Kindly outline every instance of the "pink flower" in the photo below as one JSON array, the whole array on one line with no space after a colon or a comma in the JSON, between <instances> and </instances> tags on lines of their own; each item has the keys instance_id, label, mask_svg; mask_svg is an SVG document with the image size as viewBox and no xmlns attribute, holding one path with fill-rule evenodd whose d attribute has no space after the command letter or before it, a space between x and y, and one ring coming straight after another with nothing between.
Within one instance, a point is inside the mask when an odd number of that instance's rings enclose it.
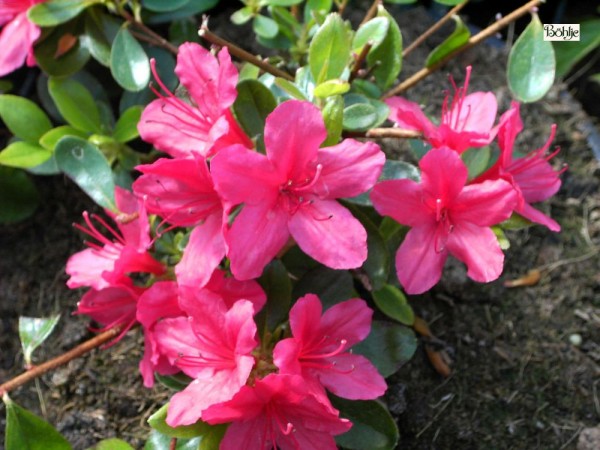
<instances>
[{"instance_id":1,"label":"pink flower","mask_svg":"<svg viewBox=\"0 0 600 450\"><path fill-rule=\"evenodd\" d=\"M90 248L72 255L67 262L66 272L71 276L67 283L69 288L75 288L83 286L89 286L96 290L128 282L127 274L133 272L151 273L158 275L164 273L165 269L163 265L151 257L147 250L150 245L149 226L147 217L143 204L139 204L136 198L129 192L118 187L114 190L117 207L123 213L116 215L110 211L106 211L117 223L118 232L99 216L89 214L84 211L83 216L88 228L75 224L75 227L97 240L99 244L86 242ZM92 222L93 218L112 235L112 240L103 235Z\"/></svg>"},{"instance_id":2,"label":"pink flower","mask_svg":"<svg viewBox=\"0 0 600 450\"><path fill-rule=\"evenodd\" d=\"M352 424L348 420L339 417L339 412L327 404L321 402L311 395L303 379L297 376L271 374L262 379L257 379L253 387L245 386L228 402L213 405L203 413L203 420L211 424L234 422L228 428L220 446L220 450L261 450L275 448L283 450L337 450L333 436L341 434L349 430Z\"/></svg>"},{"instance_id":3,"label":"pink flower","mask_svg":"<svg viewBox=\"0 0 600 450\"><path fill-rule=\"evenodd\" d=\"M211 160L211 170L217 190L228 205L245 204L226 236L232 272L239 280L259 277L264 267L284 247L291 235L303 251L318 261L334 269L358 268L367 257L366 233L359 221L334 199L356 196L372 187L381 172L386 157L373 142L362 143L349 138L332 147L318 148L326 137L326 131L320 111L309 102L287 101L276 108L266 119L265 136L266 155L237 146L232 146L222 150Z\"/></svg>"},{"instance_id":4,"label":"pink flower","mask_svg":"<svg viewBox=\"0 0 600 450\"><path fill-rule=\"evenodd\" d=\"M372 399L383 395L387 387L385 381L370 361L363 356L352 354L350 348L367 337L371 329L372 311L362 299L352 299L335 305L322 314L322 306L318 297L312 293L297 300L290 312L290 325L293 337L279 342L274 349L273 358L275 364L283 374L297 374L302 376L315 394L325 396L322 385L337 396L352 399Z\"/></svg>"},{"instance_id":5,"label":"pink flower","mask_svg":"<svg viewBox=\"0 0 600 450\"><path fill-rule=\"evenodd\" d=\"M203 411L211 405L229 400L245 385L255 361L251 353L257 345L255 337L257 329L253 319L254 309L252 303L247 300L239 300L228 310L223 301L189 302L187 310L189 317L169 318L163 320L155 325L154 333L160 350L168 358L170 363L178 367L186 374L195 379L184 390L174 395L169 404L167 423L173 427L195 423L202 417Z\"/></svg>"},{"instance_id":6,"label":"pink flower","mask_svg":"<svg viewBox=\"0 0 600 450\"><path fill-rule=\"evenodd\" d=\"M179 285L204 286L225 255L226 249L223 233L223 206L214 186L206 161L197 157L187 159L160 159L150 165L143 165L136 168L144 174L133 185L134 193L144 198L149 212L159 215L174 226L194 227L180 263L175 268Z\"/></svg>"},{"instance_id":7,"label":"pink flower","mask_svg":"<svg viewBox=\"0 0 600 450\"><path fill-rule=\"evenodd\" d=\"M414 294L425 292L439 281L445 261L449 252L467 265L469 277L476 281L487 282L496 279L502 271L504 257L494 233L489 227L509 218L517 203L517 195L511 184L501 179L465 186L467 179L467 169L456 152L446 147L429 151L421 160L419 165L422 173L422 180L420 184L408 179L384 181L375 186L370 197L378 213L391 217L398 222L412 227L396 254L396 268L399 280L407 293Z\"/></svg>"},{"instance_id":8,"label":"pink flower","mask_svg":"<svg viewBox=\"0 0 600 450\"><path fill-rule=\"evenodd\" d=\"M197 155L205 158L214 154L219 148L236 143L252 148L252 143L239 127L229 110L237 95L236 86L238 79L238 73L230 58L227 48L223 48L218 55L218 59L207 50L195 43L185 43L180 46L175 71L190 97L189 103L171 93L161 81L156 72L154 60L151 65L156 81L166 94L155 91L160 98L150 103L144 110L138 126L141 138L174 157L186 157Z\"/></svg>"},{"instance_id":9,"label":"pink flower","mask_svg":"<svg viewBox=\"0 0 600 450\"><path fill-rule=\"evenodd\" d=\"M30 21L27 17L27 12L29 8L36 4L45 0L4 0L0 2L0 27L3 26L0 37L0 77L8 74L20 67L26 62L28 66L35 66L35 59L33 51L33 45L40 35L41 31L39 27Z\"/></svg>"},{"instance_id":10,"label":"pink flower","mask_svg":"<svg viewBox=\"0 0 600 450\"><path fill-rule=\"evenodd\" d=\"M555 221L529 204L543 201L551 197L559 190L561 183L559 176L565 169L557 171L553 169L549 162L560 150L557 150L548 155L547 151L555 135L556 125L552 126L549 138L541 148L534 150L525 156L517 159L513 158L514 143L518 134L522 131L523 127L519 111L519 103L513 102L510 109L503 116L498 135L498 142L501 150L501 154L498 162L475 181L499 178L505 179L511 183L518 193L519 199L516 212L531 221L545 226L551 230L556 232L560 231L560 225Z\"/></svg>"},{"instance_id":11,"label":"pink flower","mask_svg":"<svg viewBox=\"0 0 600 450\"><path fill-rule=\"evenodd\" d=\"M455 94L448 106L448 94L444 101L440 126L436 127L425 115L418 104L407 100L401 97L392 97L386 100L386 104L390 107L389 119L402 128L420 131L433 147L439 147L446 146L460 153L471 147L481 147L489 144L496 137L497 129L494 125L497 111L497 100L492 92L476 92L466 96L471 70L470 65L466 70L466 77L464 86L458 89L454 84Z\"/></svg>"}]
</instances>

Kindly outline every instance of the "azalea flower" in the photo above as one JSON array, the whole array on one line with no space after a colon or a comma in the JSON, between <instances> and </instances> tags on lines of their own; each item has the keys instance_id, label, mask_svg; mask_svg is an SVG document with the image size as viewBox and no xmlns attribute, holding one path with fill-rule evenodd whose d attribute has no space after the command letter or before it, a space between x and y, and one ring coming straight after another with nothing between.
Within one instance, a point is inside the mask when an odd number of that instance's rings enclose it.
<instances>
[{"instance_id":1,"label":"azalea flower","mask_svg":"<svg viewBox=\"0 0 600 450\"><path fill-rule=\"evenodd\" d=\"M261 450L275 448L283 450L337 450L333 436L341 434L349 430L352 425L348 420L339 417L339 412L327 404L323 403L311 394L304 380L298 376L271 374L262 379L257 379L253 387L245 386L229 401L212 406L203 412L203 420L211 424L234 422L228 427L220 446L220 450Z\"/></svg>"},{"instance_id":2,"label":"azalea flower","mask_svg":"<svg viewBox=\"0 0 600 450\"><path fill-rule=\"evenodd\" d=\"M419 164L422 174L421 184L407 179L384 181L376 185L371 194L373 205L378 212L412 228L407 234L396 255L396 267L398 278L408 294L417 294L427 291L439 281L445 260L450 253L467 265L469 277L476 281L487 282L498 278L503 268L504 256L493 231L489 227L509 218L517 202L517 195L512 185L503 179L491 180L466 186L468 170L456 152L448 148L430 150L421 160Z\"/></svg>"},{"instance_id":3,"label":"azalea flower","mask_svg":"<svg viewBox=\"0 0 600 450\"><path fill-rule=\"evenodd\" d=\"M494 94L490 92L476 92L466 96L471 72L471 66L466 68L466 76L464 86L458 89L454 84L455 93L452 99L447 95L443 103L441 122L437 127L425 115L418 104L397 96L389 98L385 102L390 108L389 119L402 128L419 131L423 133L425 139L434 147L448 147L460 153L471 147L481 147L489 144L496 136L499 127L494 127L497 110L497 102Z\"/></svg>"},{"instance_id":4,"label":"azalea flower","mask_svg":"<svg viewBox=\"0 0 600 450\"><path fill-rule=\"evenodd\" d=\"M154 76L164 94L154 91L160 98L150 103L143 111L138 127L142 139L174 157L188 157L196 155L206 158L214 154L219 148L236 143L252 148L252 143L239 127L229 109L237 95L236 86L238 79L237 70L231 61L227 48L223 48L216 57L196 43L184 43L179 48L175 71L190 97L189 103L175 96L162 82L157 74L154 61L150 62Z\"/></svg>"},{"instance_id":5,"label":"azalea flower","mask_svg":"<svg viewBox=\"0 0 600 450\"><path fill-rule=\"evenodd\" d=\"M267 117L264 136L266 155L235 145L221 150L211 161L211 170L217 190L228 207L244 203L226 236L232 273L239 279L248 279L260 276L265 265L275 257L292 236L302 250L316 260L334 269L345 269L360 267L367 257L366 232L358 220L334 199L359 195L372 187L378 178L386 158L375 143L347 139L332 147L319 148L327 134L320 111L309 102L288 101L281 104Z\"/></svg>"},{"instance_id":6,"label":"azalea flower","mask_svg":"<svg viewBox=\"0 0 600 450\"><path fill-rule=\"evenodd\" d=\"M0 33L0 72L0 77L8 74L20 67L26 62L28 66L35 66L35 59L33 51L33 45L39 37L41 33L41 29L27 18L27 13L28 9L36 4L41 3L46 0L0 0L0 27L3 27Z\"/></svg>"},{"instance_id":7,"label":"azalea flower","mask_svg":"<svg viewBox=\"0 0 600 450\"><path fill-rule=\"evenodd\" d=\"M315 394L325 396L322 386L340 397L352 399L372 399L383 395L387 387L385 381L370 361L363 356L351 353L351 347L366 338L370 332L373 312L362 299L352 299L335 305L322 314L322 306L318 297L312 293L297 300L290 312L290 325L293 337L279 342L274 349L273 356L274 363L279 368L281 373L297 374L302 376Z\"/></svg>"},{"instance_id":8,"label":"azalea flower","mask_svg":"<svg viewBox=\"0 0 600 450\"><path fill-rule=\"evenodd\" d=\"M547 154L548 149L555 136L556 125L552 126L549 138L541 148L532 151L524 157L514 158L513 154L516 137L522 131L523 127L519 111L520 107L518 102L513 102L510 109L503 116L498 136L498 142L501 154L496 164L475 181L499 178L505 179L511 183L518 193L519 201L515 211L530 221L543 225L552 231L559 232L561 227L556 221L534 208L531 204L543 201L551 197L559 190L561 183L559 176L565 169L555 171L549 162L560 150Z\"/></svg>"},{"instance_id":9,"label":"azalea flower","mask_svg":"<svg viewBox=\"0 0 600 450\"><path fill-rule=\"evenodd\" d=\"M70 276L66 286L73 288L88 286L98 290L114 285L127 284L129 280L127 274L131 272L151 273L157 275L164 273L165 269L163 265L152 257L147 251L150 245L149 225L147 215L143 203L138 202L134 195L125 189L115 187L115 199L117 207L122 214L117 215L108 210L106 212L116 221L118 232L99 216L83 213L86 228L78 224L74 226L99 242L86 242L89 248L71 256L67 262L66 271ZM94 224L93 220L106 229L112 235L112 240L102 234Z\"/></svg>"}]
</instances>

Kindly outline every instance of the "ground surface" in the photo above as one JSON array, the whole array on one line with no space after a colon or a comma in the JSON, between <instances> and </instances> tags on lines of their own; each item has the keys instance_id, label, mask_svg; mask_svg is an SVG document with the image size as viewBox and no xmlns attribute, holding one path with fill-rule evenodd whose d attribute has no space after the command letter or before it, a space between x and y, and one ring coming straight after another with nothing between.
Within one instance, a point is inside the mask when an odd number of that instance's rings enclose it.
<instances>
[{"instance_id":1,"label":"ground surface","mask_svg":"<svg viewBox=\"0 0 600 450\"><path fill-rule=\"evenodd\" d=\"M433 344L447 352L452 360L452 374L447 380L437 374L427 359L422 342L413 360L391 378L387 399L401 429L401 449L575 449L580 430L600 423L600 255L600 164L594 159L582 127L587 117L560 87L555 88L542 102L522 108L526 127L517 144L524 151L540 147L547 138L551 122L560 126L554 143L562 148L556 159L569 164L560 193L543 207L564 227L559 235L540 227L510 233L511 247L506 253L506 269L499 281L483 286L467 280L462 265L449 263L442 281L431 293L410 299L417 313L428 321L437 339ZM63 313L59 328L36 356L38 362L53 357L89 337L84 318L70 316L81 293L65 288L64 266L69 255L82 248L81 236L73 230L70 223L80 220L82 211L94 206L64 178L36 178L42 197L42 205L32 218L18 225L0 227L0 380L6 380L20 372L22 364L16 332L19 315L41 316L59 312ZM73 443L75 449L84 449L103 438L118 436L141 448L148 429L145 420L168 396L160 387L148 392L142 386L137 371L141 340L135 332L110 349L95 352L43 377L40 384L47 418ZM504 77L505 50L486 47L469 52L407 94L413 101L433 101L430 113L437 116L444 89L448 88L447 74L450 70L458 81L463 79L465 65L474 64L471 90L495 90L504 109L510 101ZM405 42L410 42L429 20L421 13L400 14ZM518 278L534 267L542 270L542 280L535 286L510 289L503 287L503 280ZM42 414L34 383L13 392L12 399ZM406 58L403 75L415 72L427 52L427 47ZM404 145L385 141L386 150L403 153ZM4 428L4 409L0 409L0 435ZM581 345L572 345L575 334L581 336Z\"/></svg>"}]
</instances>

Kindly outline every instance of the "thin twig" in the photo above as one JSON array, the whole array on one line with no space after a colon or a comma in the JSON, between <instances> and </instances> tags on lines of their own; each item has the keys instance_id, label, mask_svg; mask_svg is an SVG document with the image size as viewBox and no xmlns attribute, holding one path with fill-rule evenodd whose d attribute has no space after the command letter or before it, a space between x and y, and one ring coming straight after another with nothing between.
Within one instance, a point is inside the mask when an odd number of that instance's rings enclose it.
<instances>
[{"instance_id":1,"label":"thin twig","mask_svg":"<svg viewBox=\"0 0 600 450\"><path fill-rule=\"evenodd\" d=\"M359 26L359 27L363 25L373 18L377 13L378 9L381 4L381 0L374 0L373 3L365 15Z\"/></svg>"},{"instance_id":2,"label":"thin twig","mask_svg":"<svg viewBox=\"0 0 600 450\"><path fill-rule=\"evenodd\" d=\"M458 48L432 66L423 68L404 81L394 88L384 94L382 98L388 98L403 92L416 84L429 75L437 70L457 55L491 37L501 29L527 13L533 8L537 6L545 0L530 0L529 2L483 30L476 35L471 37L463 46Z\"/></svg>"},{"instance_id":3,"label":"thin twig","mask_svg":"<svg viewBox=\"0 0 600 450\"><path fill-rule=\"evenodd\" d=\"M40 376L49 371L66 364L72 360L78 358L116 337L122 330L122 326L118 325L110 329L81 344L65 353L59 356L34 367L4 383L0 385L0 396L13 390Z\"/></svg>"},{"instance_id":4,"label":"thin twig","mask_svg":"<svg viewBox=\"0 0 600 450\"><path fill-rule=\"evenodd\" d=\"M358 56L357 56L350 74L349 81L352 82L356 78L363 63L367 55L372 47L372 42L370 41L363 46L363 48Z\"/></svg>"},{"instance_id":5,"label":"thin twig","mask_svg":"<svg viewBox=\"0 0 600 450\"><path fill-rule=\"evenodd\" d=\"M146 37L141 39L145 41L164 48L175 55L179 54L178 53L178 47L172 44L167 40L158 34L141 22L134 20L136 19L126 11L122 11L121 13L128 23L134 26L146 35Z\"/></svg>"},{"instance_id":6,"label":"thin twig","mask_svg":"<svg viewBox=\"0 0 600 450\"><path fill-rule=\"evenodd\" d=\"M228 48L229 52L234 56L240 59L248 62L258 67L264 71L278 77L280 77L293 82L294 78L291 75L275 67L252 54L244 50L230 42L216 35L208 30L207 23L205 19L200 27L199 34L200 36L213 44Z\"/></svg>"},{"instance_id":7,"label":"thin twig","mask_svg":"<svg viewBox=\"0 0 600 450\"><path fill-rule=\"evenodd\" d=\"M369 130L365 132L365 137L370 138L390 138L413 139L418 139L424 137L420 131L397 128L388 127L390 128L374 128Z\"/></svg>"},{"instance_id":8,"label":"thin twig","mask_svg":"<svg viewBox=\"0 0 600 450\"><path fill-rule=\"evenodd\" d=\"M454 7L444 16L437 22L422 34L413 42L407 47L403 50L402 55L404 57L406 56L422 43L429 37L437 31L449 20L456 14L467 4L469 0L465 0Z\"/></svg>"}]
</instances>

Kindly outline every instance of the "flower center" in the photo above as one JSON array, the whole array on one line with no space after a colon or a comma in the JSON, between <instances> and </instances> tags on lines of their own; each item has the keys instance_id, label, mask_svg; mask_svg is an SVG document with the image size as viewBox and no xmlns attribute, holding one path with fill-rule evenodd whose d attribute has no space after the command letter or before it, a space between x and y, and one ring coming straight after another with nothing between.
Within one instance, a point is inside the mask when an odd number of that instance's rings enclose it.
<instances>
[{"instance_id":1,"label":"flower center","mask_svg":"<svg viewBox=\"0 0 600 450\"><path fill-rule=\"evenodd\" d=\"M437 227L435 234L434 247L436 252L440 253L444 251L450 234L453 230L453 226L450 219L448 208L443 203L442 199L438 198L435 201L435 208Z\"/></svg>"},{"instance_id":2,"label":"flower center","mask_svg":"<svg viewBox=\"0 0 600 450\"><path fill-rule=\"evenodd\" d=\"M279 186L280 199L285 209L292 215L294 214L303 206L311 203L315 194L312 189L319 179L323 168L322 164L318 164L312 176L301 177L300 179L295 180L289 179Z\"/></svg>"}]
</instances>

